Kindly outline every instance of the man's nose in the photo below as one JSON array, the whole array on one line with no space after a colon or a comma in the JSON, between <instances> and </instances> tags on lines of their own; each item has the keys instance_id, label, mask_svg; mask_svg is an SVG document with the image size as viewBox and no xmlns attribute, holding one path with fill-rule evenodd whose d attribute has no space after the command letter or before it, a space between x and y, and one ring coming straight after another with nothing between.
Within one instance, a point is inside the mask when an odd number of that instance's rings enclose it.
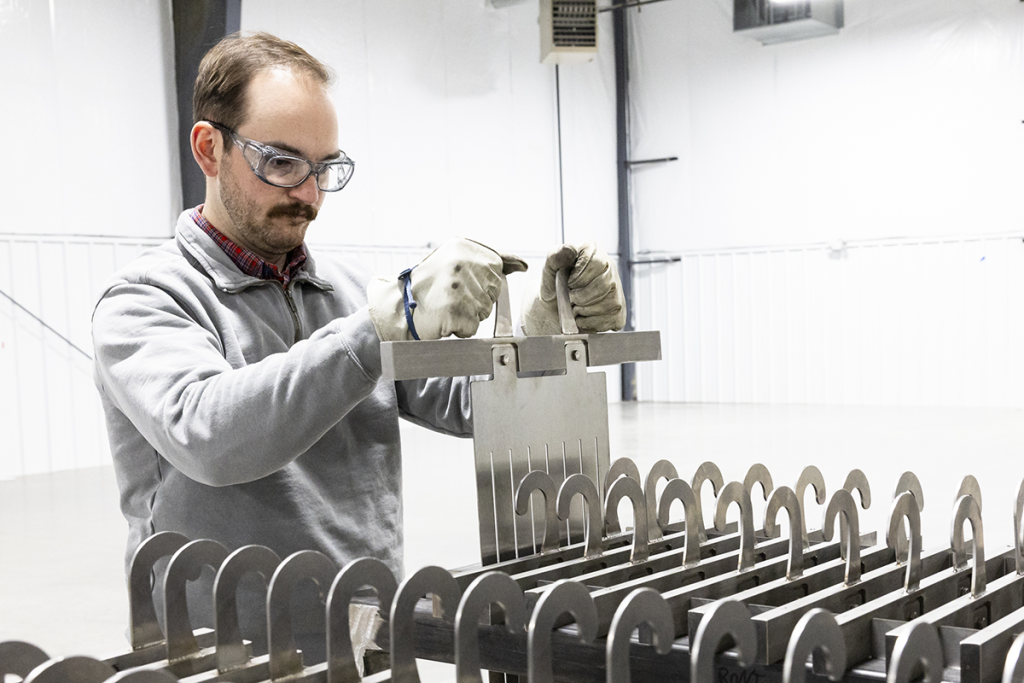
<instances>
[{"instance_id":1,"label":"man's nose","mask_svg":"<svg viewBox=\"0 0 1024 683\"><path fill-rule=\"evenodd\" d=\"M290 196L304 203L312 205L316 203L319 198L320 191L317 185L317 180L315 175L311 174L304 182L288 191Z\"/></svg>"}]
</instances>

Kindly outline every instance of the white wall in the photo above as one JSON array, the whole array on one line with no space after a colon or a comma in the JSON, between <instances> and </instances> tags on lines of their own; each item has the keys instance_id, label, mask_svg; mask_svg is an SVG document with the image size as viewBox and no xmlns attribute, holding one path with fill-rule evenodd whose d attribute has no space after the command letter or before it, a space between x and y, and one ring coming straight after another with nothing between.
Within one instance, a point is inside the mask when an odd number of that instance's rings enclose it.
<instances>
[{"instance_id":1,"label":"white wall","mask_svg":"<svg viewBox=\"0 0 1024 683\"><path fill-rule=\"evenodd\" d=\"M298 43L334 68L339 79L333 95L340 114L341 146L357 163L352 183L336 197L329 198L309 238L315 243L425 245L456 235L471 236L505 250L542 253L561 238L554 66L539 64L538 6L532 1L497 10L484 0L316 0L299 4L262 0L245 0L242 11L243 30L267 30ZM614 64L610 40L596 62L560 68L566 237L570 240L598 239L611 250L616 246Z\"/></svg>"},{"instance_id":2,"label":"white wall","mask_svg":"<svg viewBox=\"0 0 1024 683\"><path fill-rule=\"evenodd\" d=\"M845 0L846 25L838 35L767 46L732 31L732 0L672 0L632 11L634 157L649 158L677 154L681 161L640 170L634 175L638 249L678 251L916 236L967 236L1021 230L1020 190L1024 177L1024 4L1011 0Z\"/></svg>"},{"instance_id":3,"label":"white wall","mask_svg":"<svg viewBox=\"0 0 1024 683\"><path fill-rule=\"evenodd\" d=\"M637 312L641 326L664 331L665 362L640 371L641 399L691 402L876 405L1024 406L1024 366L1017 360L1024 309L1020 275L1024 260L1021 188L1024 181L1024 4L1003 0L845 0L846 25L838 35L767 46L732 31L732 0L696 0L655 4L631 13L633 159L679 155L679 162L639 168L634 175L634 220L639 251L682 256L678 263L640 267L637 272Z\"/></svg>"}]
</instances>

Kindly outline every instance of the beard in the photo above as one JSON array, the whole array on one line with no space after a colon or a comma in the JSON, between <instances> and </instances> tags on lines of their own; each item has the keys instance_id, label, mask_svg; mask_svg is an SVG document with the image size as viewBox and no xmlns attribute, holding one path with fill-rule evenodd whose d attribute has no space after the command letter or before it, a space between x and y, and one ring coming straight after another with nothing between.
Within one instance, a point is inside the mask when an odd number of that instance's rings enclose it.
<instances>
[{"instance_id":1,"label":"beard","mask_svg":"<svg viewBox=\"0 0 1024 683\"><path fill-rule=\"evenodd\" d=\"M244 169L239 168L230 162L226 167L221 188L221 201L238 235L247 242L247 247L261 255L275 257L287 254L302 244L308 224L317 217L317 207L300 202L286 202L273 205L268 209L259 205L239 184L234 171L251 172L247 165Z\"/></svg>"}]
</instances>

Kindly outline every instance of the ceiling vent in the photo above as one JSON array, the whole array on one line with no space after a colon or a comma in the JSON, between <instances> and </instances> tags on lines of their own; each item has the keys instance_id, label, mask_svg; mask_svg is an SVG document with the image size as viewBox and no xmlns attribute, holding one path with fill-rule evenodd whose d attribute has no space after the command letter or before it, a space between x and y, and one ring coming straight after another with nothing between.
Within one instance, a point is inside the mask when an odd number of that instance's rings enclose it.
<instances>
[{"instance_id":1,"label":"ceiling vent","mask_svg":"<svg viewBox=\"0 0 1024 683\"><path fill-rule=\"evenodd\" d=\"M597 53L597 0L540 0L541 54L541 63L553 64L582 63L591 61Z\"/></svg>"},{"instance_id":2,"label":"ceiling vent","mask_svg":"<svg viewBox=\"0 0 1024 683\"><path fill-rule=\"evenodd\" d=\"M734 0L734 31L757 39L765 45L835 34L844 26L844 16L842 0L800 0L796 2L780 0Z\"/></svg>"}]
</instances>

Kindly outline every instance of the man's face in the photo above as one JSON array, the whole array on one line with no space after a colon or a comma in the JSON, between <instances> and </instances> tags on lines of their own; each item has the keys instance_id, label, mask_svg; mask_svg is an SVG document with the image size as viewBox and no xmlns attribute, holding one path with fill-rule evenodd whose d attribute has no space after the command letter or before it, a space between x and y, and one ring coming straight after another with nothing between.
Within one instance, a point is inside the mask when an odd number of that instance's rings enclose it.
<instances>
[{"instance_id":1,"label":"man's face","mask_svg":"<svg viewBox=\"0 0 1024 683\"><path fill-rule=\"evenodd\" d=\"M256 176L238 148L225 136L221 170L219 174L220 198L240 244L271 260L283 256L303 242L307 227L316 216L325 196L316 186L316 179L312 175L297 187L281 188L267 184ZM246 121L235 131L240 135L314 162L330 159L338 155L337 120L334 107L322 86L286 69L276 69L258 74L249 85L248 96L249 111Z\"/></svg>"}]
</instances>

